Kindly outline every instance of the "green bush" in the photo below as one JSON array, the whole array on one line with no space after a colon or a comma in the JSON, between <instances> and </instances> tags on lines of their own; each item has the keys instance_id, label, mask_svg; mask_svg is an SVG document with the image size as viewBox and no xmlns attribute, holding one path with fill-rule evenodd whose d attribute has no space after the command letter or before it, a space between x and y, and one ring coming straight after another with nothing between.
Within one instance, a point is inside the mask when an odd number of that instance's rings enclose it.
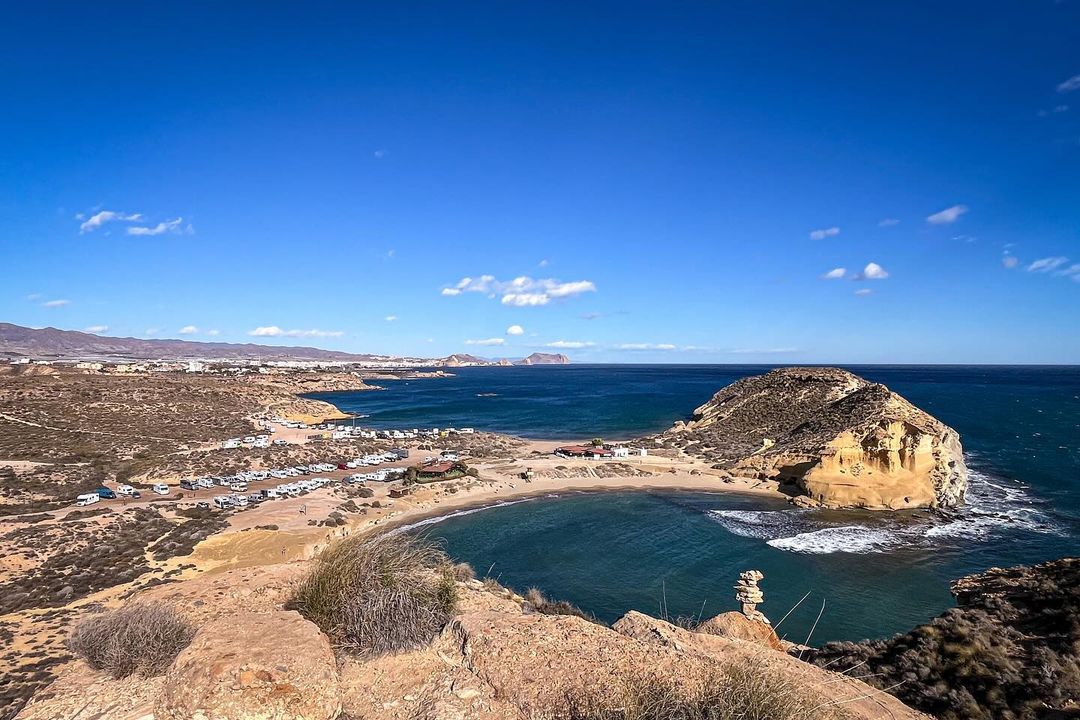
<instances>
[{"instance_id":1,"label":"green bush","mask_svg":"<svg viewBox=\"0 0 1080 720\"><path fill-rule=\"evenodd\" d=\"M445 625L454 612L457 595L452 565L443 551L428 541L414 536L399 534L347 538L333 545L323 552L285 607L297 611L320 627L337 647L363 655L374 655L420 647L430 641Z\"/></svg>"}]
</instances>

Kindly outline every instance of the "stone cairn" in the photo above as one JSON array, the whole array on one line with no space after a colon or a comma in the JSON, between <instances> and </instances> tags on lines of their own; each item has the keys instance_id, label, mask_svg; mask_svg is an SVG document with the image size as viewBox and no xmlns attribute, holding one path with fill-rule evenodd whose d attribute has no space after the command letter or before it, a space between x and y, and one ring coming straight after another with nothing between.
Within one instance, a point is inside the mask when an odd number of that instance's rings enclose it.
<instances>
[{"instance_id":1,"label":"stone cairn","mask_svg":"<svg viewBox=\"0 0 1080 720\"><path fill-rule=\"evenodd\" d=\"M757 583L764 578L764 574L757 570L751 570L740 573L739 580L734 587L736 600L740 603L742 613L748 618L770 624L768 619L761 612L756 609L757 605L763 602L763 593Z\"/></svg>"}]
</instances>

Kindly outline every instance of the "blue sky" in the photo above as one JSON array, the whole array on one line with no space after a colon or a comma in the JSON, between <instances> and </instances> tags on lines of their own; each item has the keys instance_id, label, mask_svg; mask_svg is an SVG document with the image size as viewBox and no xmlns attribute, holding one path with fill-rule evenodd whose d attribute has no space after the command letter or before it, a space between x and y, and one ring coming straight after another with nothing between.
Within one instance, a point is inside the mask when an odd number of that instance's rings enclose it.
<instances>
[{"instance_id":1,"label":"blue sky","mask_svg":"<svg viewBox=\"0 0 1080 720\"><path fill-rule=\"evenodd\" d=\"M1010 2L362 3L23 3L8 9L0 35L0 244L0 321L135 336L313 345L344 350L436 356L456 352L509 357L558 348L580 362L1078 362L1080 353L1080 0Z\"/></svg>"}]
</instances>

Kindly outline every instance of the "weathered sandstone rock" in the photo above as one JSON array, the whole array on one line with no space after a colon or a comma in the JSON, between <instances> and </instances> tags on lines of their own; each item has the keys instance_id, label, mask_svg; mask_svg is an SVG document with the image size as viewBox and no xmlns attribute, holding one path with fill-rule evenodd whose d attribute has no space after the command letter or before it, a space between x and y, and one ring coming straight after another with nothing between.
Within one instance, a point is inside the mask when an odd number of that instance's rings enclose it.
<instances>
[{"instance_id":1,"label":"weathered sandstone rock","mask_svg":"<svg viewBox=\"0 0 1080 720\"><path fill-rule=\"evenodd\" d=\"M241 613L206 624L201 628L190 646L181 653L167 673L155 710L155 720L333 720L341 713L341 698L335 659L327 639L315 626L295 612L279 611L271 613Z\"/></svg>"},{"instance_id":2,"label":"weathered sandstone rock","mask_svg":"<svg viewBox=\"0 0 1080 720\"><path fill-rule=\"evenodd\" d=\"M659 439L712 461L733 473L776 480L829 507L861 507L875 509L951 506L963 503L967 473L957 432L882 385L871 382L838 368L782 368L728 385L695 411L693 419L672 429Z\"/></svg>"},{"instance_id":3,"label":"weathered sandstone rock","mask_svg":"<svg viewBox=\"0 0 1080 720\"><path fill-rule=\"evenodd\" d=\"M715 635L728 638L742 640L764 646L782 652L786 651L786 647L773 629L770 624L749 618L741 612L725 612L703 622L695 629L696 633Z\"/></svg>"}]
</instances>

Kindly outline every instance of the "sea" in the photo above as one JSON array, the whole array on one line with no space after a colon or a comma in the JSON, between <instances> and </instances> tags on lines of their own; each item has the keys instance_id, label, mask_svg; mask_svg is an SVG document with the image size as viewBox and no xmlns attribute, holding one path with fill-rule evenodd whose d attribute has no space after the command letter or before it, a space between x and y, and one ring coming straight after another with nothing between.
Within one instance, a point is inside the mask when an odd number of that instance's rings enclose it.
<instances>
[{"instance_id":1,"label":"sea","mask_svg":"<svg viewBox=\"0 0 1080 720\"><path fill-rule=\"evenodd\" d=\"M781 501L718 493L659 492L575 493L506 502L429 521L414 529L443 543L451 556L520 591L536 586L551 598L570 601L606 623L632 609L667 618L704 618L736 608L732 588L741 570L762 570L765 602L761 608L787 639L817 645L827 641L886 637L923 623L954 605L949 583L961 576L993 567L1035 563L1080 553L1080 366L846 366L869 380L882 383L959 431L970 473L966 506L952 513L801 510ZM773 368L759 365L574 365L560 366L460 368L453 377L382 382L385 391L317 393L371 428L470 427L539 439L628 438L656 432L689 415L724 385Z\"/></svg>"}]
</instances>

